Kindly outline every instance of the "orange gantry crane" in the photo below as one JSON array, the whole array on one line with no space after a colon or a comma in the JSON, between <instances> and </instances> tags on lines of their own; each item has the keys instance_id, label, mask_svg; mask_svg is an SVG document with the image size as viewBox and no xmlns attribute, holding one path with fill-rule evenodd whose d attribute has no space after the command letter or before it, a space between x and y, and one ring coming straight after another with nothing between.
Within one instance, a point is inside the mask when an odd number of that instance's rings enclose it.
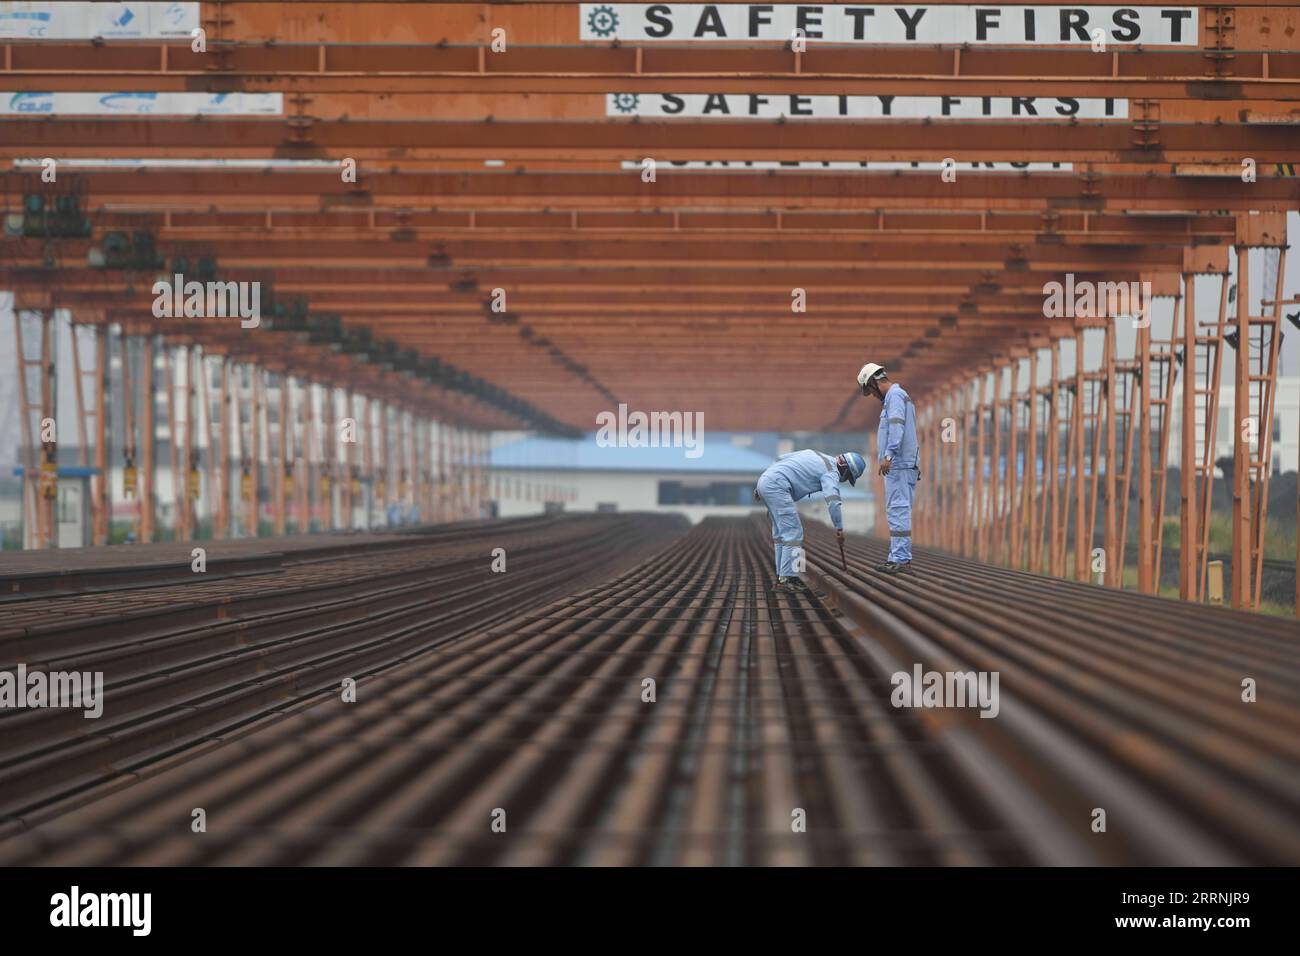
<instances>
[{"instance_id":1,"label":"orange gantry crane","mask_svg":"<svg viewBox=\"0 0 1300 956\"><path fill-rule=\"evenodd\" d=\"M1120 586L1131 561L1143 592L1159 587L1169 459L1179 433L1180 593L1205 600L1219 409L1231 381L1234 432L1231 603L1258 605L1285 288L1286 213L1299 207L1300 9L1279 4L998 7L933 2L899 11L832 4L324 3L188 3L128 34L68 16L37 36L0 37L8 111L0 116L5 214L30 223L29 200L74 203L86 229L18 228L0 244L0 283L42 328L65 309L97 357L84 419L102 473L107 464L106 356L121 354L125 435L145 540L154 534L155 394L164 395L182 534L196 532L195 501L206 503L216 533L255 532L260 495L268 488L274 527L347 524L364 480L373 507L401 496L439 518L475 513L484 495L484 432L509 426L581 431L614 405L701 410L712 429L868 429L873 410L851 397L852 375L868 356L905 378L924 413L928 467L915 530L923 542L1024 568ZM153 282L204 259L223 281L257 283L282 312L249 329L229 315L155 315ZM97 539L105 539L111 491L101 477L95 490ZM1051 288L1107 292L1054 310ZM145 262L121 254L122 237L148 237ZM206 495L195 452L209 448ZM36 471L27 469L30 508L38 504ZM359 425L355 442L341 440L340 421Z\"/></svg>"}]
</instances>

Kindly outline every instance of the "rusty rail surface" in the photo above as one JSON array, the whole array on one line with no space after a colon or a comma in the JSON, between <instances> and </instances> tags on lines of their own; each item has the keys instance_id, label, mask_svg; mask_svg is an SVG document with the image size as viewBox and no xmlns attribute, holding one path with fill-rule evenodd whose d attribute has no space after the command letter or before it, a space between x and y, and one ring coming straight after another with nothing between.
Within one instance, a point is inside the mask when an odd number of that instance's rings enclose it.
<instances>
[{"instance_id":1,"label":"rusty rail surface","mask_svg":"<svg viewBox=\"0 0 1300 956\"><path fill-rule=\"evenodd\" d=\"M1300 862L1300 680L1294 624L1043 578L920 551L914 573L890 579L871 570L885 555L878 542L850 538L846 573L829 532L809 529L809 579L823 594L771 594L771 541L760 522L709 520L628 571L560 599L492 622L463 610L458 636L418 650L394 666L359 681L355 704L322 695L278 710L139 772L134 786L104 786L0 828L0 863L193 865L666 864L1184 864ZM998 672L998 716L983 719L975 708L895 707L893 674L924 670ZM334 687L346 670L324 665L317 676ZM1245 678L1257 681L1258 702L1241 701ZM508 587L509 574L478 584L481 591ZM198 808L206 812L206 833L191 828Z\"/></svg>"},{"instance_id":2,"label":"rusty rail surface","mask_svg":"<svg viewBox=\"0 0 1300 956\"><path fill-rule=\"evenodd\" d=\"M153 764L283 709L336 692L343 676L359 680L408 656L571 591L575 581L595 580L647 553L685 527L671 518L642 515L511 521L382 538L371 542L344 541L276 553L277 566L250 573L192 574L187 546L180 560L188 583L180 584L151 561L143 581L128 589L115 581L110 592L52 597L42 593L5 605L0 636L0 671L101 672L104 676L104 715L87 720L80 709L0 709L0 819L28 818L94 788L130 783ZM507 573L492 573L492 548L505 549Z\"/></svg>"}]
</instances>

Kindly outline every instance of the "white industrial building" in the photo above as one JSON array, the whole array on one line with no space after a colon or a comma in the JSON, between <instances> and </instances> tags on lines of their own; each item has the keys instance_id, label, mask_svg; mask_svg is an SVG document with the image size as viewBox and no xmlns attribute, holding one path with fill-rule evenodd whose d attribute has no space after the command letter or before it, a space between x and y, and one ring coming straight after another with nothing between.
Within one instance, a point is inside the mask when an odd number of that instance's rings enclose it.
<instances>
[{"instance_id":1,"label":"white industrial building","mask_svg":"<svg viewBox=\"0 0 1300 956\"><path fill-rule=\"evenodd\" d=\"M591 434L581 439L523 438L499 445L491 451L492 493L502 518L535 513L543 510L676 512L684 515L693 523L709 516L733 516L767 512L751 498L758 476L775 460L746 446L744 436L710 435L700 457L689 458L680 447L601 447ZM870 488L842 488L845 529L856 532L868 532L873 514ZM806 519L828 521L826 509L817 496L799 507Z\"/></svg>"}]
</instances>

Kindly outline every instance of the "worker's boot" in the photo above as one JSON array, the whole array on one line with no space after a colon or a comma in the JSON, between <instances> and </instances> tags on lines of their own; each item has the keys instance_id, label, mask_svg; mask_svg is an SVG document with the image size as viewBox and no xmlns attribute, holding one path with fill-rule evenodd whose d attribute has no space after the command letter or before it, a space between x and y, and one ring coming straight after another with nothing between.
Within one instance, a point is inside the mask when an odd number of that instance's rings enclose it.
<instances>
[{"instance_id":1,"label":"worker's boot","mask_svg":"<svg viewBox=\"0 0 1300 956\"><path fill-rule=\"evenodd\" d=\"M911 571L911 562L898 562L888 561L876 567L879 572L890 574L896 574Z\"/></svg>"},{"instance_id":2,"label":"worker's boot","mask_svg":"<svg viewBox=\"0 0 1300 956\"><path fill-rule=\"evenodd\" d=\"M772 592L779 592L788 590L788 583L789 579L785 577L778 577L778 579L773 583L769 589Z\"/></svg>"},{"instance_id":3,"label":"worker's boot","mask_svg":"<svg viewBox=\"0 0 1300 956\"><path fill-rule=\"evenodd\" d=\"M798 577L786 578L785 586L786 590L794 592L807 592L811 589Z\"/></svg>"}]
</instances>

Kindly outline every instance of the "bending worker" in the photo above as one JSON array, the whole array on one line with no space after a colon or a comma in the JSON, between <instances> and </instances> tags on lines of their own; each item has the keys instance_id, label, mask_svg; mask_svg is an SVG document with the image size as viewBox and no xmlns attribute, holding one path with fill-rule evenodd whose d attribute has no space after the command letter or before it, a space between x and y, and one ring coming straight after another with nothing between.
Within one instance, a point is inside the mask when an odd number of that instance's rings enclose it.
<instances>
[{"instance_id":1,"label":"bending worker","mask_svg":"<svg viewBox=\"0 0 1300 956\"><path fill-rule=\"evenodd\" d=\"M846 452L834 458L809 448L784 455L766 469L758 481L753 497L765 503L771 517L778 579L772 590L808 590L795 570L803 570L802 553L803 528L795 506L796 501L818 492L822 493L839 541L844 540L839 483L847 480L852 486L865 470L865 461L860 454Z\"/></svg>"},{"instance_id":2,"label":"bending worker","mask_svg":"<svg viewBox=\"0 0 1300 956\"><path fill-rule=\"evenodd\" d=\"M859 373L858 380L863 395L873 395L882 401L877 443L879 466L878 473L884 477L886 514L890 531L890 548L888 561L878 566L877 570L892 574L910 569L912 558L912 507L916 484L919 479L919 445L917 436L915 406L901 385L891 382L882 366L869 362Z\"/></svg>"}]
</instances>

